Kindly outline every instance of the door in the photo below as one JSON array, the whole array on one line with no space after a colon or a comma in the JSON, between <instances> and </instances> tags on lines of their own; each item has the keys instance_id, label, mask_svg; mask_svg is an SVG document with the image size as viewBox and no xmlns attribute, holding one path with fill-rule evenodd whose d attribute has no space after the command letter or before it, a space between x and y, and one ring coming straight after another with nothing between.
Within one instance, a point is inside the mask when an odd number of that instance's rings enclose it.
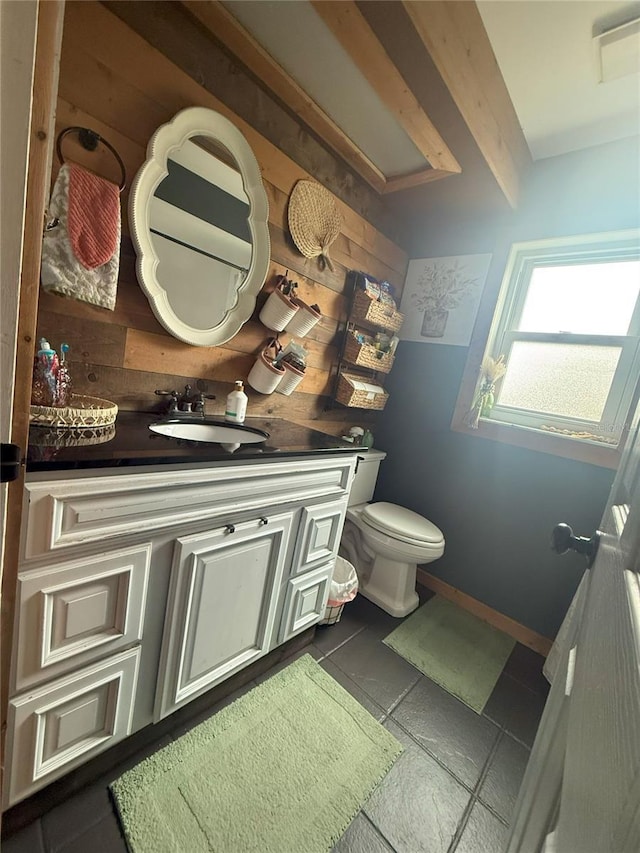
<instances>
[{"instance_id":1,"label":"door","mask_svg":"<svg viewBox=\"0 0 640 853\"><path fill-rule=\"evenodd\" d=\"M585 584L561 656L518 799L507 853L636 853L640 848L640 409L639 405L601 524L602 533L597 554Z\"/></svg>"},{"instance_id":2,"label":"door","mask_svg":"<svg viewBox=\"0 0 640 853\"><path fill-rule=\"evenodd\" d=\"M64 0L46 2L0 3L0 34L2 42L0 116L0 146L2 153L0 180L2 185L0 254L2 258L2 282L0 292L0 444L13 443L17 446L9 450L14 459L23 455L27 445L29 402L36 321L40 247L55 130L55 105L63 22ZM16 581L18 544L22 505L22 475L10 486L0 485L0 575L2 582L0 709L0 761L5 765L4 750L12 629L12 605Z\"/></svg>"},{"instance_id":3,"label":"door","mask_svg":"<svg viewBox=\"0 0 640 853\"><path fill-rule=\"evenodd\" d=\"M11 441L12 417L11 402L13 398L20 273L22 260L23 233L31 109L31 95L37 21L37 4L27 2L0 5L0 29L3 49L2 66L3 74L2 97L0 101L0 144L3 154L1 179L2 185L2 227L1 248L3 271L0 293L0 398L2 402L2 412L0 418L0 441L4 445ZM4 541L6 497L7 485L0 485L0 542ZM9 449L3 447L3 460ZM2 551L0 547L0 573L2 560Z\"/></svg>"},{"instance_id":4,"label":"door","mask_svg":"<svg viewBox=\"0 0 640 853\"><path fill-rule=\"evenodd\" d=\"M176 542L163 640L155 716L158 720L269 652L275 626L275 618L285 566L290 559L289 544L295 510L263 516L255 520L222 526L214 530L179 538Z\"/></svg>"},{"instance_id":5,"label":"door","mask_svg":"<svg viewBox=\"0 0 640 853\"><path fill-rule=\"evenodd\" d=\"M2 185L2 214L3 224L1 242L3 273L0 291L0 396L3 408L0 424L0 440L6 444L11 438L11 402L13 395L20 273L22 258L24 217L31 110L31 95L37 23L37 2L24 2L0 5L0 29L3 51L3 82L0 103L0 144L3 154L1 181ZM0 491L0 507L4 507L5 486Z\"/></svg>"}]
</instances>

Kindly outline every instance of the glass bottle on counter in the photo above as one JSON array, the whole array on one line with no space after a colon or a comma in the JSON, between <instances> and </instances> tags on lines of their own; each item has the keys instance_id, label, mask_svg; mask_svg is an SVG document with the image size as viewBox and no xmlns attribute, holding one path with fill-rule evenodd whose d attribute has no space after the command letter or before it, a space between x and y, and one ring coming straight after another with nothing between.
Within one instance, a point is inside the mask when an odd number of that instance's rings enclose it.
<instances>
[{"instance_id":1,"label":"glass bottle on counter","mask_svg":"<svg viewBox=\"0 0 640 853\"><path fill-rule=\"evenodd\" d=\"M34 362L31 401L32 405L51 407L61 407L69 405L71 398L71 380L66 363L66 354L69 349L68 344L61 344L61 360L46 338L41 338L39 343L40 347L35 357Z\"/></svg>"}]
</instances>

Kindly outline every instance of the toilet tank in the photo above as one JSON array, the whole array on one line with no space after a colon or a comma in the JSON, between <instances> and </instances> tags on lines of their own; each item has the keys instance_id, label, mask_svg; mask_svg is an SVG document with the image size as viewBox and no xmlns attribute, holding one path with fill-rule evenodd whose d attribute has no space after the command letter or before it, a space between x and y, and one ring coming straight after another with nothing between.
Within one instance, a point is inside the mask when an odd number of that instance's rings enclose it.
<instances>
[{"instance_id":1,"label":"toilet tank","mask_svg":"<svg viewBox=\"0 0 640 853\"><path fill-rule=\"evenodd\" d=\"M366 503L372 500L376 484L380 463L386 456L386 453L375 449L371 449L358 456L357 472L354 475L348 503L349 506L355 506Z\"/></svg>"}]
</instances>

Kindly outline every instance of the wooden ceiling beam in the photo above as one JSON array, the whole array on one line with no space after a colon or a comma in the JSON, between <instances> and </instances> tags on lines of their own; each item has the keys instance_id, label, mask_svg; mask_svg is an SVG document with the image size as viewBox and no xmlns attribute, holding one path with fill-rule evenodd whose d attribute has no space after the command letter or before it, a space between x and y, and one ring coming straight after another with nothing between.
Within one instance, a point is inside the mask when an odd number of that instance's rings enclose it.
<instances>
[{"instance_id":1,"label":"wooden ceiling beam","mask_svg":"<svg viewBox=\"0 0 640 853\"><path fill-rule=\"evenodd\" d=\"M415 28L459 110L478 147L506 198L513 208L517 206L523 174L532 162L530 153L476 4L473 0L460 0L456 2L403 0L403 4Z\"/></svg>"},{"instance_id":2,"label":"wooden ceiling beam","mask_svg":"<svg viewBox=\"0 0 640 853\"><path fill-rule=\"evenodd\" d=\"M458 173L445 170L431 169L426 169L410 173L397 175L387 178L382 194L388 194L428 183L434 182Z\"/></svg>"},{"instance_id":3,"label":"wooden ceiling beam","mask_svg":"<svg viewBox=\"0 0 640 853\"><path fill-rule=\"evenodd\" d=\"M443 177L445 173L461 173L461 167L413 94L402 76L353 0L333 0L327 3L320 0L311 0L313 7L360 70L385 105L439 177Z\"/></svg>"},{"instance_id":4,"label":"wooden ceiling beam","mask_svg":"<svg viewBox=\"0 0 640 853\"><path fill-rule=\"evenodd\" d=\"M429 164L427 168L405 175L388 178L264 48L244 26L217 0L182 0L182 6L294 112L381 195L440 179L461 172L460 166L418 103L365 20L353 2L338 2L314 4L317 11L343 45ZM339 37L343 22L348 34Z\"/></svg>"},{"instance_id":5,"label":"wooden ceiling beam","mask_svg":"<svg viewBox=\"0 0 640 853\"><path fill-rule=\"evenodd\" d=\"M382 172L278 63L222 4L216 0L183 0L182 5L217 39L223 44L280 99L291 109L380 194L384 189L387 180Z\"/></svg>"}]
</instances>

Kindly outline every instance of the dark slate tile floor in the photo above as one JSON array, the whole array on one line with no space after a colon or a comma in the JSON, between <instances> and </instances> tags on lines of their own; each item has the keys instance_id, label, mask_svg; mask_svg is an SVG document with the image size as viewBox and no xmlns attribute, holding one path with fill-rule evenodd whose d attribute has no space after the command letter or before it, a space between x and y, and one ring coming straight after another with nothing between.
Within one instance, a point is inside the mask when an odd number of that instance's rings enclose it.
<instances>
[{"instance_id":1,"label":"dark slate tile floor","mask_svg":"<svg viewBox=\"0 0 640 853\"><path fill-rule=\"evenodd\" d=\"M338 853L501 853L507 843L508 827L548 689L541 672L544 659L524 646L517 644L481 716L476 714L382 644L382 639L400 623L360 596L346 606L339 624L318 628L314 643L298 654L311 653L327 671L402 743L405 750L333 849ZM107 790L108 783L153 750L148 749L126 763L3 842L2 853L127 853ZM292 661L292 657L212 708L214 713ZM190 727L183 724L172 733L176 739ZM192 720L191 726L201 722L211 711ZM165 736L156 746L161 749L171 738ZM431 594L420 591L423 603Z\"/></svg>"}]
</instances>

